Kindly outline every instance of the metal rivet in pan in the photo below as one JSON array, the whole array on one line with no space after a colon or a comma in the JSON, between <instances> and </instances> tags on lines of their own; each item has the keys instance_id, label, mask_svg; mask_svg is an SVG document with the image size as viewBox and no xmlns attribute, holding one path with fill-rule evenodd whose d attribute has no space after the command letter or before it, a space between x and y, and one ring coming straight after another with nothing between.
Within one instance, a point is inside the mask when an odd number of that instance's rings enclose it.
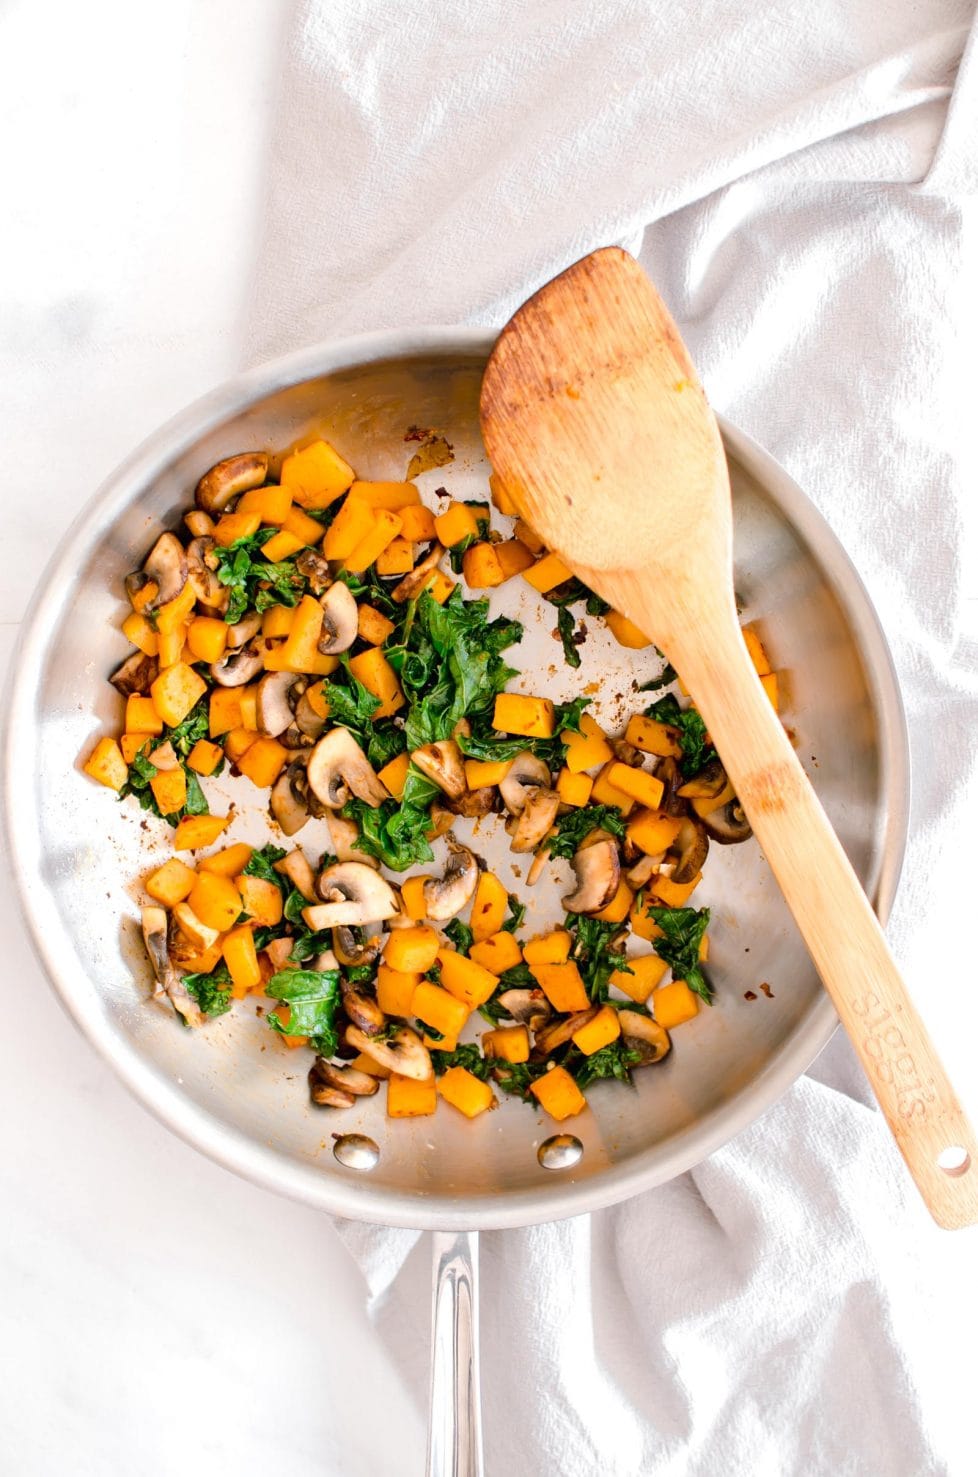
<instances>
[{"instance_id":1,"label":"metal rivet in pan","mask_svg":"<svg viewBox=\"0 0 978 1477\"><path fill-rule=\"evenodd\" d=\"M368 1172L374 1169L379 1161L380 1151L375 1141L364 1135L352 1133L334 1136L333 1154L337 1161L347 1168L362 1172Z\"/></svg>"},{"instance_id":2,"label":"metal rivet in pan","mask_svg":"<svg viewBox=\"0 0 978 1477\"><path fill-rule=\"evenodd\" d=\"M583 1153L583 1144L577 1137L569 1134L557 1134L543 1141L539 1147L537 1155L540 1165L547 1170L562 1170L572 1167L579 1162Z\"/></svg>"}]
</instances>

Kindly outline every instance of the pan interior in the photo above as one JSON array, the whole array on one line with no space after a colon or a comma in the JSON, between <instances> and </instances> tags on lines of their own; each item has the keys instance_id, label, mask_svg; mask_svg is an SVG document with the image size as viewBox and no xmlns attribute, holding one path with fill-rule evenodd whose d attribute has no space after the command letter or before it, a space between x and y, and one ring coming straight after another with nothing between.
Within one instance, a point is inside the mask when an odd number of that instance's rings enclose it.
<instances>
[{"instance_id":1,"label":"pan interior","mask_svg":"<svg viewBox=\"0 0 978 1477\"><path fill-rule=\"evenodd\" d=\"M68 1007L138 1095L177 1131L239 1172L342 1215L406 1224L487 1226L556 1218L605 1203L685 1169L761 1111L825 1043L835 1019L756 844L713 849L696 902L712 909L710 968L717 1004L674 1033L672 1053L661 1066L635 1073L635 1090L599 1083L590 1093L592 1108L568 1125L585 1147L579 1163L557 1174L541 1168L536 1149L556 1128L540 1113L513 1100L471 1123L443 1104L434 1118L388 1124L381 1094L341 1114L309 1107L305 1053L282 1049L249 1003L197 1033L181 1029L173 1015L145 1003L149 976L138 938L137 879L170 853L170 829L86 781L77 764L99 733L120 729L120 701L104 679L129 648L118 628L125 609L122 582L163 527L175 527L198 475L222 456L248 448L278 448L321 432L367 477L401 479L413 449L410 428L438 429L453 444L456 460L418 483L426 493L444 485L462 500L487 498L487 467L478 431L477 398L488 339L460 334L366 356L325 349L311 371L307 354L299 372L278 366L220 392L158 435L113 479L73 531L47 577L22 654L8 733L8 813L18 876L38 946ZM745 619L757 620L782 682L785 722L860 878L885 912L894 885L906 820L902 717L886 651L861 587L831 534L779 468L736 432L725 427L735 502L736 581ZM492 596L493 609L522 617L526 636L513 655L523 674L516 688L561 700L587 690L597 719L616 729L649 699L634 690L660 666L654 653L624 651L603 628L590 630L577 673L563 664L554 611L517 579ZM266 837L259 794L240 779L207 784L215 812L232 796L239 815L223 841ZM381 1146L379 1164L366 1176L339 1164L332 1154L334 1133L366 1133ZM557 863L532 893L527 933L557 917L570 872ZM474 843L511 886L526 867L488 823ZM297 839L313 857L329 846L324 825L312 821Z\"/></svg>"}]
</instances>

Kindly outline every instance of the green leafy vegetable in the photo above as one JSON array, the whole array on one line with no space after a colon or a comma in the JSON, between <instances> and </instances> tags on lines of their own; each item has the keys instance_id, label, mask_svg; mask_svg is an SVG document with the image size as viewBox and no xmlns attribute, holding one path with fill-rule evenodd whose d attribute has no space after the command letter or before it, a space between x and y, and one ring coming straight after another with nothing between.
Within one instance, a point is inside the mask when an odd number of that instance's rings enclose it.
<instances>
[{"instance_id":1,"label":"green leafy vegetable","mask_svg":"<svg viewBox=\"0 0 978 1477\"><path fill-rule=\"evenodd\" d=\"M406 750L407 745L403 727L391 721L372 725L367 739L366 751L369 762L376 771L380 769Z\"/></svg>"},{"instance_id":2,"label":"green leafy vegetable","mask_svg":"<svg viewBox=\"0 0 978 1477\"><path fill-rule=\"evenodd\" d=\"M594 1081L605 1078L613 1078L626 1083L631 1082L631 1069L641 1061L641 1052L628 1048L620 1038L589 1055L584 1055L574 1048L567 1053L562 1063L574 1078L579 1088L583 1091Z\"/></svg>"},{"instance_id":3,"label":"green leafy vegetable","mask_svg":"<svg viewBox=\"0 0 978 1477\"><path fill-rule=\"evenodd\" d=\"M530 1085L547 1071L548 1065L547 1061L537 1062L514 1063L499 1061L492 1061L494 1079L501 1089L508 1094L519 1096L525 1101L531 1101Z\"/></svg>"},{"instance_id":4,"label":"green leafy vegetable","mask_svg":"<svg viewBox=\"0 0 978 1477\"><path fill-rule=\"evenodd\" d=\"M340 814L355 821L359 829L358 845L365 853L376 858L393 871L404 871L414 864L433 860L434 855L426 836L430 823L428 808L438 789L419 772L415 782L409 769L402 802L391 800L374 809L356 797L347 802Z\"/></svg>"},{"instance_id":5,"label":"green leafy vegetable","mask_svg":"<svg viewBox=\"0 0 978 1477\"><path fill-rule=\"evenodd\" d=\"M604 1002L608 995L608 984L611 974L617 970L631 973L625 954L609 947L613 940L622 935L624 925L575 914L567 914L564 926L571 931L573 938L571 957L577 964L590 999L594 1002Z\"/></svg>"},{"instance_id":6,"label":"green leafy vegetable","mask_svg":"<svg viewBox=\"0 0 978 1477\"><path fill-rule=\"evenodd\" d=\"M568 859L572 857L580 847L582 841L593 829L601 828L617 838L625 835L625 822L618 808L601 805L594 805L574 809L558 819L556 826L556 834L550 837L548 843L551 856Z\"/></svg>"},{"instance_id":7,"label":"green leafy vegetable","mask_svg":"<svg viewBox=\"0 0 978 1477\"><path fill-rule=\"evenodd\" d=\"M262 556L261 549L278 531L268 527L249 537L236 540L228 546L215 548L218 580L229 589L229 602L224 618L229 625L240 620L250 608L260 612L276 604L293 608L306 590L307 582L297 568L294 560L271 562Z\"/></svg>"},{"instance_id":8,"label":"green leafy vegetable","mask_svg":"<svg viewBox=\"0 0 978 1477\"><path fill-rule=\"evenodd\" d=\"M274 868L274 864L286 856L286 850L271 843L254 851L243 869L244 874L260 878L276 885L285 897L291 885L286 878Z\"/></svg>"},{"instance_id":9,"label":"green leafy vegetable","mask_svg":"<svg viewBox=\"0 0 978 1477\"><path fill-rule=\"evenodd\" d=\"M472 928L459 918L453 918L444 928L444 934L452 942L459 953L467 957L474 941L474 936Z\"/></svg>"},{"instance_id":10,"label":"green leafy vegetable","mask_svg":"<svg viewBox=\"0 0 978 1477\"><path fill-rule=\"evenodd\" d=\"M561 736L563 732L581 732L581 718L591 699L587 697L580 697L568 703L555 705L555 721L554 736L549 739L503 735L492 729L491 716L482 714L473 722L471 735L457 735L458 746L466 757L488 761L506 761L527 750L545 761L553 773L563 765L565 749Z\"/></svg>"},{"instance_id":11,"label":"green leafy vegetable","mask_svg":"<svg viewBox=\"0 0 978 1477\"><path fill-rule=\"evenodd\" d=\"M520 902L514 894L508 894L508 909L507 916L501 925L501 931L515 933L523 924L526 913L526 905Z\"/></svg>"},{"instance_id":12,"label":"green leafy vegetable","mask_svg":"<svg viewBox=\"0 0 978 1477\"><path fill-rule=\"evenodd\" d=\"M662 936L652 940L654 951L671 967L674 979L685 981L691 990L707 1003L712 1005L713 991L699 963L699 949L710 920L710 908L672 908L654 906L647 908L647 914L662 930Z\"/></svg>"},{"instance_id":13,"label":"green leafy vegetable","mask_svg":"<svg viewBox=\"0 0 978 1477\"><path fill-rule=\"evenodd\" d=\"M325 1056L333 1056L339 1043L334 1021L340 1004L339 970L322 971L303 969L288 969L276 974L266 983L265 992L268 996L287 1003L291 1009L287 1028L273 1011L265 1018L271 1028L280 1034L308 1036L313 1047Z\"/></svg>"},{"instance_id":14,"label":"green leafy vegetable","mask_svg":"<svg viewBox=\"0 0 978 1477\"><path fill-rule=\"evenodd\" d=\"M350 670L348 656L344 653L340 659L344 669L344 676L324 682L324 693L329 706L330 720L355 732L361 739L362 745L369 741L362 736L370 734L372 717L382 701L369 691Z\"/></svg>"},{"instance_id":15,"label":"green leafy vegetable","mask_svg":"<svg viewBox=\"0 0 978 1477\"><path fill-rule=\"evenodd\" d=\"M716 756L716 751L707 741L707 730L703 719L695 708L682 709L674 695L670 693L659 699L645 710L645 715L656 721L677 728L681 753L679 764L684 778L689 778L700 771L704 765Z\"/></svg>"},{"instance_id":16,"label":"green leafy vegetable","mask_svg":"<svg viewBox=\"0 0 978 1477\"><path fill-rule=\"evenodd\" d=\"M483 1081L487 1080L492 1067L492 1061L483 1058L477 1043L468 1043L457 1046L452 1052L434 1050L431 1054L434 1071L439 1076L452 1067L461 1066ZM427 1033L431 1035L431 1028L427 1027Z\"/></svg>"},{"instance_id":17,"label":"green leafy vegetable","mask_svg":"<svg viewBox=\"0 0 978 1477\"><path fill-rule=\"evenodd\" d=\"M677 679L677 673L671 664L667 662L659 676L641 685L637 691L657 691L674 683Z\"/></svg>"},{"instance_id":18,"label":"green leafy vegetable","mask_svg":"<svg viewBox=\"0 0 978 1477\"><path fill-rule=\"evenodd\" d=\"M183 976L183 984L203 1012L210 1017L215 1017L228 1011L231 1005L230 974L226 963L222 960L212 973L190 973Z\"/></svg>"},{"instance_id":19,"label":"green leafy vegetable","mask_svg":"<svg viewBox=\"0 0 978 1477\"><path fill-rule=\"evenodd\" d=\"M568 606L560 606L558 613L558 632L563 648L565 663L572 668L579 668L581 664L581 659L579 647L583 643L586 634L582 628L579 632L577 622Z\"/></svg>"}]
</instances>

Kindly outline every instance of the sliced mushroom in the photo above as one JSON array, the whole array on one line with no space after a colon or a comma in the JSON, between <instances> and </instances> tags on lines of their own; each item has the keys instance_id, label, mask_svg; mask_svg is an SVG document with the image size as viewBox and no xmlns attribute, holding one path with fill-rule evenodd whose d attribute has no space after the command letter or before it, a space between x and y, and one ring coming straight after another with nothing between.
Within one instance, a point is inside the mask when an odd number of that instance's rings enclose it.
<instances>
[{"instance_id":1,"label":"sliced mushroom","mask_svg":"<svg viewBox=\"0 0 978 1477\"><path fill-rule=\"evenodd\" d=\"M178 538L172 533L163 533L153 547L142 568L144 583L151 581L157 585L157 593L142 606L143 613L148 615L178 597L183 590L188 578L188 566L184 549Z\"/></svg>"},{"instance_id":2,"label":"sliced mushroom","mask_svg":"<svg viewBox=\"0 0 978 1477\"><path fill-rule=\"evenodd\" d=\"M336 1066L322 1057L317 1057L309 1073L309 1080L312 1099L317 1103L321 1101L317 1094L317 1089L327 1088L355 1098L374 1095L379 1090L379 1080L360 1070L349 1066Z\"/></svg>"},{"instance_id":3,"label":"sliced mushroom","mask_svg":"<svg viewBox=\"0 0 978 1477\"><path fill-rule=\"evenodd\" d=\"M294 673L284 672L268 672L259 680L256 701L256 712L259 730L267 736L277 737L289 727L293 720L293 714L289 700L292 689L297 679Z\"/></svg>"},{"instance_id":4,"label":"sliced mushroom","mask_svg":"<svg viewBox=\"0 0 978 1477\"><path fill-rule=\"evenodd\" d=\"M237 687L245 685L264 671L264 656L263 643L256 639L238 649L231 649L217 662L210 665L209 672L214 682L221 687Z\"/></svg>"},{"instance_id":5,"label":"sliced mushroom","mask_svg":"<svg viewBox=\"0 0 978 1477\"><path fill-rule=\"evenodd\" d=\"M248 644L260 632L262 625L261 615L255 610L245 615L241 620L228 626L227 637L227 644L232 650L236 650Z\"/></svg>"},{"instance_id":6,"label":"sliced mushroom","mask_svg":"<svg viewBox=\"0 0 978 1477\"><path fill-rule=\"evenodd\" d=\"M306 900L312 903L315 899L315 875L311 865L301 849L296 848L274 864L274 869L287 878Z\"/></svg>"},{"instance_id":7,"label":"sliced mushroom","mask_svg":"<svg viewBox=\"0 0 978 1477\"><path fill-rule=\"evenodd\" d=\"M499 790L509 815L520 816L527 802L529 789L549 789L551 784L550 770L544 761L529 751L523 751L515 756L505 776L499 784Z\"/></svg>"},{"instance_id":8,"label":"sliced mushroom","mask_svg":"<svg viewBox=\"0 0 978 1477\"><path fill-rule=\"evenodd\" d=\"M175 905L172 911L173 920L189 943L195 946L198 952L209 950L216 944L220 936L220 931L201 920L185 900Z\"/></svg>"},{"instance_id":9,"label":"sliced mushroom","mask_svg":"<svg viewBox=\"0 0 978 1477\"><path fill-rule=\"evenodd\" d=\"M726 772L720 760L715 757L691 779L680 786L677 791L678 796L689 799L708 799L721 795L727 783Z\"/></svg>"},{"instance_id":10,"label":"sliced mushroom","mask_svg":"<svg viewBox=\"0 0 978 1477\"><path fill-rule=\"evenodd\" d=\"M619 1012L619 1021L624 1045L629 1049L641 1053L641 1059L635 1066L648 1065L662 1060L671 1048L671 1041L667 1031L650 1017L636 1011L625 1009Z\"/></svg>"},{"instance_id":11,"label":"sliced mushroom","mask_svg":"<svg viewBox=\"0 0 978 1477\"><path fill-rule=\"evenodd\" d=\"M593 1005L587 1009L568 1016L562 1016L552 1023L548 1023L536 1029L534 1035L534 1047L536 1052L543 1055L548 1055L571 1040L575 1033L597 1016L600 1006Z\"/></svg>"},{"instance_id":12,"label":"sliced mushroom","mask_svg":"<svg viewBox=\"0 0 978 1477\"><path fill-rule=\"evenodd\" d=\"M326 949L314 956L312 968L320 972L332 971L338 969L338 962L334 953L331 949Z\"/></svg>"},{"instance_id":13,"label":"sliced mushroom","mask_svg":"<svg viewBox=\"0 0 978 1477\"><path fill-rule=\"evenodd\" d=\"M525 792L526 802L518 820L511 843L511 850L519 854L535 850L549 833L556 817L560 799L556 789L532 788Z\"/></svg>"},{"instance_id":14,"label":"sliced mushroom","mask_svg":"<svg viewBox=\"0 0 978 1477\"><path fill-rule=\"evenodd\" d=\"M616 760L632 767L642 767L646 756L643 752L623 738L616 738L609 741Z\"/></svg>"},{"instance_id":15,"label":"sliced mushroom","mask_svg":"<svg viewBox=\"0 0 978 1477\"><path fill-rule=\"evenodd\" d=\"M677 853L677 859L673 864L672 881L684 885L694 879L700 871L707 857L709 848L709 839L703 823L687 817L682 823L670 853Z\"/></svg>"},{"instance_id":16,"label":"sliced mushroom","mask_svg":"<svg viewBox=\"0 0 978 1477\"><path fill-rule=\"evenodd\" d=\"M308 757L307 768L309 786L315 796L329 809L340 809L353 794L375 809L390 797L389 793L378 779L363 751L350 731L342 727L335 727L318 741Z\"/></svg>"},{"instance_id":17,"label":"sliced mushroom","mask_svg":"<svg viewBox=\"0 0 978 1477\"><path fill-rule=\"evenodd\" d=\"M737 844L748 840L752 834L751 826L738 798L734 797L725 805L701 818L701 824L711 839L722 845Z\"/></svg>"},{"instance_id":18,"label":"sliced mushroom","mask_svg":"<svg viewBox=\"0 0 978 1477\"><path fill-rule=\"evenodd\" d=\"M186 554L188 577L198 600L209 607L216 608L227 605L229 594L227 587L219 580L217 573L218 561L215 552L216 545L213 536L196 537L187 547Z\"/></svg>"},{"instance_id":19,"label":"sliced mushroom","mask_svg":"<svg viewBox=\"0 0 978 1477\"><path fill-rule=\"evenodd\" d=\"M610 838L579 849L572 859L577 885L575 891L561 899L567 912L588 913L599 911L613 899L618 889L620 878L620 863L616 843Z\"/></svg>"},{"instance_id":20,"label":"sliced mushroom","mask_svg":"<svg viewBox=\"0 0 978 1477\"><path fill-rule=\"evenodd\" d=\"M340 816L331 811L326 811L325 818L330 838L332 851L339 861L357 861L378 870L380 865L378 861L360 849L358 843L360 833L356 823Z\"/></svg>"},{"instance_id":21,"label":"sliced mushroom","mask_svg":"<svg viewBox=\"0 0 978 1477\"><path fill-rule=\"evenodd\" d=\"M175 1009L190 1026L199 1027L204 1023L205 1017L198 1004L186 989L171 960L168 942L168 920L166 912L163 908L152 906L141 909L141 921L143 940L154 974L158 994L165 994Z\"/></svg>"},{"instance_id":22,"label":"sliced mushroom","mask_svg":"<svg viewBox=\"0 0 978 1477\"><path fill-rule=\"evenodd\" d=\"M137 650L124 660L113 672L109 680L123 696L148 693L150 686L159 674L158 659Z\"/></svg>"},{"instance_id":23,"label":"sliced mushroom","mask_svg":"<svg viewBox=\"0 0 978 1477\"><path fill-rule=\"evenodd\" d=\"M433 1075L433 1068L429 1052L416 1032L409 1027L401 1027L388 1038L370 1037L351 1024L344 1033L347 1044L362 1052L380 1065L402 1076L406 1076L416 1080L429 1080Z\"/></svg>"},{"instance_id":24,"label":"sliced mushroom","mask_svg":"<svg viewBox=\"0 0 978 1477\"><path fill-rule=\"evenodd\" d=\"M354 1106L356 1100L355 1096L347 1091L319 1081L315 1066L309 1070L308 1079L311 1100L315 1105L337 1109L342 1109Z\"/></svg>"},{"instance_id":25,"label":"sliced mushroom","mask_svg":"<svg viewBox=\"0 0 978 1477\"><path fill-rule=\"evenodd\" d=\"M180 761L170 741L167 740L157 746L149 753L149 761L159 771L173 771L179 767Z\"/></svg>"},{"instance_id":26,"label":"sliced mushroom","mask_svg":"<svg viewBox=\"0 0 978 1477\"><path fill-rule=\"evenodd\" d=\"M195 500L198 507L209 513L221 513L234 498L247 490L261 486L265 480L268 467L268 456L262 453L247 452L224 459L213 466L198 482L195 492Z\"/></svg>"},{"instance_id":27,"label":"sliced mushroom","mask_svg":"<svg viewBox=\"0 0 978 1477\"><path fill-rule=\"evenodd\" d=\"M396 603L403 603L420 595L432 577L446 549L436 541L427 555L392 590L391 597Z\"/></svg>"},{"instance_id":28,"label":"sliced mushroom","mask_svg":"<svg viewBox=\"0 0 978 1477\"><path fill-rule=\"evenodd\" d=\"M317 740L322 734L326 725L326 719L316 712L312 704L308 690L303 692L296 703L294 715L296 727L304 739Z\"/></svg>"},{"instance_id":29,"label":"sliced mushroom","mask_svg":"<svg viewBox=\"0 0 978 1477\"><path fill-rule=\"evenodd\" d=\"M633 890L637 890L645 885L656 872L665 854L661 853L657 856L641 855L638 860L629 870L626 874L626 881Z\"/></svg>"},{"instance_id":30,"label":"sliced mushroom","mask_svg":"<svg viewBox=\"0 0 978 1477\"><path fill-rule=\"evenodd\" d=\"M550 1004L542 990L534 988L515 988L503 992L498 998L497 1003L509 1018L520 1024L530 1026L548 1019L552 1012Z\"/></svg>"},{"instance_id":31,"label":"sliced mushroom","mask_svg":"<svg viewBox=\"0 0 978 1477\"><path fill-rule=\"evenodd\" d=\"M663 794L658 807L661 812L674 818L680 817L686 814L685 801L677 795L682 782L682 776L677 763L672 756L660 758L656 766L655 775L663 785Z\"/></svg>"},{"instance_id":32,"label":"sliced mushroom","mask_svg":"<svg viewBox=\"0 0 978 1477\"><path fill-rule=\"evenodd\" d=\"M464 794L467 786L462 755L457 743L452 738L427 744L412 751L410 760L418 769L436 784L450 799L457 800Z\"/></svg>"},{"instance_id":33,"label":"sliced mushroom","mask_svg":"<svg viewBox=\"0 0 978 1477\"><path fill-rule=\"evenodd\" d=\"M216 525L214 521L209 514L199 509L192 509L184 515L184 523L193 538L206 537L213 535Z\"/></svg>"},{"instance_id":34,"label":"sliced mushroom","mask_svg":"<svg viewBox=\"0 0 978 1477\"><path fill-rule=\"evenodd\" d=\"M303 916L312 931L344 925L360 925L389 918L398 912L397 899L389 883L376 871L361 862L336 862L321 871L316 880L316 890L324 902L303 910Z\"/></svg>"},{"instance_id":35,"label":"sliced mushroom","mask_svg":"<svg viewBox=\"0 0 978 1477\"><path fill-rule=\"evenodd\" d=\"M304 760L296 760L284 768L271 789L269 801L270 813L286 836L294 836L311 817L305 788L307 778Z\"/></svg>"},{"instance_id":36,"label":"sliced mushroom","mask_svg":"<svg viewBox=\"0 0 978 1477\"><path fill-rule=\"evenodd\" d=\"M528 886L534 886L539 879L550 857L550 845L543 844L537 851L527 871L525 881Z\"/></svg>"},{"instance_id":37,"label":"sliced mushroom","mask_svg":"<svg viewBox=\"0 0 978 1477\"><path fill-rule=\"evenodd\" d=\"M426 834L427 840L434 840L449 833L454 823L455 817L451 810L436 800L432 804L429 810L429 819L430 825Z\"/></svg>"},{"instance_id":38,"label":"sliced mushroom","mask_svg":"<svg viewBox=\"0 0 978 1477\"><path fill-rule=\"evenodd\" d=\"M447 806L453 813L468 818L481 818L491 813L496 805L497 795L496 787L489 786L467 791L457 799L448 799Z\"/></svg>"},{"instance_id":39,"label":"sliced mushroom","mask_svg":"<svg viewBox=\"0 0 978 1477\"><path fill-rule=\"evenodd\" d=\"M343 1000L344 1009L351 1024L369 1037L374 1037L383 1031L387 1022L387 1018L374 998L350 987L344 991Z\"/></svg>"},{"instance_id":40,"label":"sliced mushroom","mask_svg":"<svg viewBox=\"0 0 978 1477\"><path fill-rule=\"evenodd\" d=\"M327 590L332 582L328 561L312 549L307 547L297 556L295 562L298 572L305 577L313 594L319 596Z\"/></svg>"},{"instance_id":41,"label":"sliced mushroom","mask_svg":"<svg viewBox=\"0 0 978 1477\"><path fill-rule=\"evenodd\" d=\"M435 921L444 921L457 915L473 896L478 882L479 874L478 864L472 852L450 838L448 844L450 856L442 878L429 878L423 885L423 895L428 917Z\"/></svg>"},{"instance_id":42,"label":"sliced mushroom","mask_svg":"<svg viewBox=\"0 0 978 1477\"><path fill-rule=\"evenodd\" d=\"M323 611L322 630L318 643L318 650L324 654L336 654L344 652L353 645L358 633L358 608L352 592L343 581L337 580L319 600Z\"/></svg>"},{"instance_id":43,"label":"sliced mushroom","mask_svg":"<svg viewBox=\"0 0 978 1477\"><path fill-rule=\"evenodd\" d=\"M362 931L351 927L339 926L333 930L334 952L339 963L346 966L359 968L374 963L380 955L383 940L380 934L369 934L365 937L359 937Z\"/></svg>"}]
</instances>

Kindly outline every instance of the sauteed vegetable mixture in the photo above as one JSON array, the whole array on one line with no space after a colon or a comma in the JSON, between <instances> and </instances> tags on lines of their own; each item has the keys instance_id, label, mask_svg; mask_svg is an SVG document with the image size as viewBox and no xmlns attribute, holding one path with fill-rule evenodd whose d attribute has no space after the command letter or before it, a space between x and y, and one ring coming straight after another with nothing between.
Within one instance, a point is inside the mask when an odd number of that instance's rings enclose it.
<instances>
[{"instance_id":1,"label":"sauteed vegetable mixture","mask_svg":"<svg viewBox=\"0 0 978 1477\"><path fill-rule=\"evenodd\" d=\"M278 481L269 481L269 456L250 452L224 459L201 478L181 533L164 532L126 584L132 609L121 625L134 649L109 679L126 700L122 735L100 739L83 766L87 774L173 825L173 856L144 879L143 935L160 997L194 1028L252 995L283 1046L309 1049L312 1102L339 1110L384 1088L391 1118L433 1114L439 1097L471 1118L497 1105L497 1089L535 1103L557 1121L581 1112L589 1084L663 1061L673 1032L712 1000L707 974L709 910L691 904L711 843L741 843L751 832L698 712L675 695L669 667L646 685L647 702L615 736L593 721L584 695L567 704L510 692L523 626L513 618L491 618L484 591L520 578L554 606L566 662L579 667L585 615L604 620L624 647L652 647L643 634L579 583L518 515L505 490L490 478L491 501L512 531L494 530L490 505L452 501L440 489L437 512L423 503L413 477L452 458L446 441L428 434L401 482L366 482L322 439L284 456ZM549 877L553 859L569 860L576 882L563 898L564 925L527 938L524 905L476 854L478 832L503 823L527 887ZM210 813L205 784L227 766L267 793L274 840L260 848L219 842L232 817ZM778 684L754 631L744 637L775 707ZM469 845L452 836L457 817L481 818Z\"/></svg>"}]
</instances>

